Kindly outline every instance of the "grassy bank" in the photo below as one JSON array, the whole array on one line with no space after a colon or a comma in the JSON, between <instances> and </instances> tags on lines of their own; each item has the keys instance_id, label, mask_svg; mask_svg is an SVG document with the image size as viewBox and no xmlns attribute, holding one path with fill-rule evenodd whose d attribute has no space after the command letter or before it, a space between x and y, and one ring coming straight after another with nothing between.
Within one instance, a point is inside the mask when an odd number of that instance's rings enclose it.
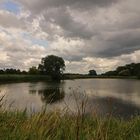
<instances>
[{"instance_id":1,"label":"grassy bank","mask_svg":"<svg viewBox=\"0 0 140 140\"><path fill-rule=\"evenodd\" d=\"M15 74L11 75L6 75L8 74L4 75L0 75L0 83L3 82L21 82L36 81L47 81L52 79L48 76L42 75L13 75Z\"/></svg>"},{"instance_id":2,"label":"grassy bank","mask_svg":"<svg viewBox=\"0 0 140 140\"><path fill-rule=\"evenodd\" d=\"M91 78L96 79L96 78L99 79L138 79L138 77L134 76L104 76L100 75L96 76L85 75L79 74L64 74L63 78L64 80L71 79L93 79Z\"/></svg>"},{"instance_id":3,"label":"grassy bank","mask_svg":"<svg viewBox=\"0 0 140 140\"><path fill-rule=\"evenodd\" d=\"M111 118L111 117L107 119L99 118L98 118L94 116L74 115L72 116L65 114L62 116L59 112L45 113L44 112L30 116L30 117L26 115L26 112L12 112L0 111L0 139L3 140L139 140L140 138L140 117L137 117L127 121Z\"/></svg>"},{"instance_id":4,"label":"grassy bank","mask_svg":"<svg viewBox=\"0 0 140 140\"><path fill-rule=\"evenodd\" d=\"M0 83L7 82L25 82L40 81L48 81L52 80L50 76L42 75L15 75L17 74L13 75L15 74L10 75L6 74L2 74L4 75L0 75ZM62 79L65 80L80 79L90 79L94 78L105 79L110 79L108 78L113 79L139 79L136 77L130 77L114 76L109 76L111 77L105 76L96 76L82 75L78 74L80 75L64 75Z\"/></svg>"}]
</instances>

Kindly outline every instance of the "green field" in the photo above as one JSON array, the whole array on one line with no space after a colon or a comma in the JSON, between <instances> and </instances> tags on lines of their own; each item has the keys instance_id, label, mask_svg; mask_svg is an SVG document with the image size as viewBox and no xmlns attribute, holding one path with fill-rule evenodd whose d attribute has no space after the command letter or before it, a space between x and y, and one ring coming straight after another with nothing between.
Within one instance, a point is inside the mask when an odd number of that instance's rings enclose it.
<instances>
[{"instance_id":1,"label":"green field","mask_svg":"<svg viewBox=\"0 0 140 140\"><path fill-rule=\"evenodd\" d=\"M7 74L2 74L4 75L0 75L0 83L7 82L28 82L32 81L30 82L35 81L48 81L52 80L50 76L42 75L21 75L11 74L13 75ZM62 80L66 80L79 79L88 79L93 78L108 79L108 78L115 79L137 79L139 78L132 76L134 77L130 77L116 76L93 76L85 75L75 74L72 74L68 75L64 75L62 78Z\"/></svg>"},{"instance_id":2,"label":"green field","mask_svg":"<svg viewBox=\"0 0 140 140\"><path fill-rule=\"evenodd\" d=\"M90 79L94 78L107 79L138 79L138 77L134 76L104 76L100 75L96 76L85 75L79 74L64 74L63 79L88 79L92 78Z\"/></svg>"},{"instance_id":3,"label":"green field","mask_svg":"<svg viewBox=\"0 0 140 140\"><path fill-rule=\"evenodd\" d=\"M5 82L21 82L36 81L48 81L52 79L48 76L44 75L13 75L15 74L11 75L5 74L7 75L0 75L0 83Z\"/></svg>"}]
</instances>

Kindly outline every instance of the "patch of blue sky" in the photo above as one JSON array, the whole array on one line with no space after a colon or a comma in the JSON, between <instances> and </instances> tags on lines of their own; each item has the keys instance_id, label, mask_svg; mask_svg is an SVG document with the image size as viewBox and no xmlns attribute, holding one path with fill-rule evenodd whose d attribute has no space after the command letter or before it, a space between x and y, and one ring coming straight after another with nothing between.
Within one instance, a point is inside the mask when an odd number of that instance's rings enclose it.
<instances>
[{"instance_id":1,"label":"patch of blue sky","mask_svg":"<svg viewBox=\"0 0 140 140\"><path fill-rule=\"evenodd\" d=\"M38 39L32 36L28 33L24 33L22 34L23 38L25 38L27 40L31 41L33 45L38 45L46 47L48 46L48 41L46 40Z\"/></svg>"},{"instance_id":2,"label":"patch of blue sky","mask_svg":"<svg viewBox=\"0 0 140 140\"><path fill-rule=\"evenodd\" d=\"M45 40L37 39L33 39L32 42L33 44L37 44L41 46L47 47L48 46L48 42Z\"/></svg>"},{"instance_id":3,"label":"patch of blue sky","mask_svg":"<svg viewBox=\"0 0 140 140\"><path fill-rule=\"evenodd\" d=\"M2 9L6 10L15 14L18 14L19 13L21 8L20 5L11 0L6 0L1 4L0 5L0 9Z\"/></svg>"}]
</instances>

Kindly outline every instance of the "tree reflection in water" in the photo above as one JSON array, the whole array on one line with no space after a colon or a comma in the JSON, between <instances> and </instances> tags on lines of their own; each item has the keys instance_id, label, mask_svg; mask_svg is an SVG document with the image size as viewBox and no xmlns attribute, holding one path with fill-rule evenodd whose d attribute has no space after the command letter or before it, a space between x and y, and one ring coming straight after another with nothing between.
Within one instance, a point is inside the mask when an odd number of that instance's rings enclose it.
<instances>
[{"instance_id":1,"label":"tree reflection in water","mask_svg":"<svg viewBox=\"0 0 140 140\"><path fill-rule=\"evenodd\" d=\"M57 102L61 100L65 97L65 93L63 89L64 88L57 88L59 87L56 88L52 87L54 88L49 87L49 88L42 90L30 90L29 93L32 94L38 94L41 98L42 102L45 102L47 104L51 104Z\"/></svg>"}]
</instances>

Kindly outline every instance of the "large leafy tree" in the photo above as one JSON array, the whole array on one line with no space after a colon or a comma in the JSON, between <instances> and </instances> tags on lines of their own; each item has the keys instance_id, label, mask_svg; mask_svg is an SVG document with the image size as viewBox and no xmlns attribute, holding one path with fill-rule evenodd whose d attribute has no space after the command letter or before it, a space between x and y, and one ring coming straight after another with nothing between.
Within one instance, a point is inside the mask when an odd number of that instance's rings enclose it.
<instances>
[{"instance_id":1,"label":"large leafy tree","mask_svg":"<svg viewBox=\"0 0 140 140\"><path fill-rule=\"evenodd\" d=\"M53 55L48 55L50 56L46 56L45 58L42 58L41 63L38 68L41 73L44 74L50 75L53 79L60 79L62 74L63 74L63 72L65 69L65 60L64 62L63 58Z\"/></svg>"}]
</instances>

